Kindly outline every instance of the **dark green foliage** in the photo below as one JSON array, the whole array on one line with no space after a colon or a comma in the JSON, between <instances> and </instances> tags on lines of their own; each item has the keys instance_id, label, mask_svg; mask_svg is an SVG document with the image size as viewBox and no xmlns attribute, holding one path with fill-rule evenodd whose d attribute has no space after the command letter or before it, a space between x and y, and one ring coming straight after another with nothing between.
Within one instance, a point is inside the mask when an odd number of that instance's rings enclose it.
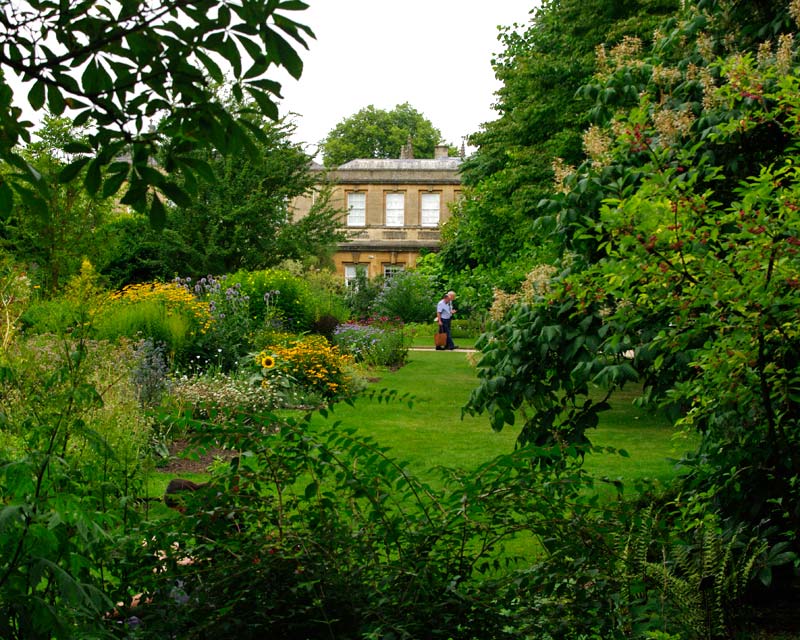
<instances>
[{"instance_id":1,"label":"dark green foliage","mask_svg":"<svg viewBox=\"0 0 800 640\"><path fill-rule=\"evenodd\" d=\"M795 453L798 447L797 308L799 226L796 158L797 122L789 115L797 102L796 50L790 38L759 46L763 33L771 37L789 26L785 9L728 14L715 4L699 3L709 14L689 5L677 21L666 23L649 54L631 45L612 51L585 94L596 100L598 117L614 112L612 123L601 122L590 132L589 157L564 180L562 191L543 203L541 220L566 254L550 291L533 304L514 309L483 343L482 384L471 400L470 410L489 412L496 427L515 422L517 409L530 410L520 435L523 441L584 443L600 406L585 398L588 385L596 384L611 393L621 384L639 378L647 381L644 402L665 407L686 429L696 429L702 436L699 452L684 462L688 473L682 488L708 508L752 527L768 521L797 544L800 459Z\"/></svg>"},{"instance_id":2,"label":"dark green foliage","mask_svg":"<svg viewBox=\"0 0 800 640\"><path fill-rule=\"evenodd\" d=\"M630 588L626 595L627 603L637 608L642 617L661 619L665 610L677 613L669 626L685 635L703 638L730 638L734 624L746 620L749 610L742 606L747 590L758 572L770 570L768 543L755 537L748 539L741 530L720 532L719 522L710 517L688 531L680 531L682 537L676 541L668 540L669 530L651 508L634 518L621 555L630 579ZM660 538L660 558L654 544Z\"/></svg>"},{"instance_id":3,"label":"dark green foliage","mask_svg":"<svg viewBox=\"0 0 800 640\"><path fill-rule=\"evenodd\" d=\"M58 175L72 156L63 152L64 147L85 141L87 132L72 127L68 119L47 116L36 133L38 139L22 149L15 149L37 174L39 182L46 186L46 199L38 206L23 198L16 198L16 204L10 216L0 216L0 246L13 254L20 263L29 265L30 272L43 291L51 294L60 290L68 279L79 271L82 259L88 257L94 262L101 252L95 241L97 232L104 225L111 214L111 201L98 195L89 195L77 181L60 185ZM11 180L14 172L8 167L1 167L5 180Z\"/></svg>"},{"instance_id":4,"label":"dark green foliage","mask_svg":"<svg viewBox=\"0 0 800 640\"><path fill-rule=\"evenodd\" d=\"M309 171L310 159L298 145L289 141L293 126L280 123L276 124L264 118L251 118L250 126L255 132L248 134L255 153L221 156L211 151L196 155L198 160L208 165L214 175L214 180L196 185L197 197L188 203L181 203L168 213L169 226L176 231L186 249L187 264L171 266L182 273L207 274L222 274L273 267L283 260L324 256L330 246L344 237L338 231L339 213L328 205L329 190L320 191L309 215L298 221L291 220L289 204L293 199L316 187L315 178Z\"/></svg>"},{"instance_id":5,"label":"dark green foliage","mask_svg":"<svg viewBox=\"0 0 800 640\"><path fill-rule=\"evenodd\" d=\"M97 267L114 287L121 287L127 284L169 280L185 272L184 266L202 261L202 256L186 242L184 238L177 230L168 227L159 231L153 228L146 216L134 214L114 220L99 230L98 236L99 242L107 249Z\"/></svg>"},{"instance_id":6,"label":"dark green foliage","mask_svg":"<svg viewBox=\"0 0 800 640\"><path fill-rule=\"evenodd\" d=\"M622 498L622 485L614 483L619 501L599 500L594 480L581 470L579 457L552 449L525 447L485 463L472 472L440 468L443 489L433 490L413 477L377 443L334 422L312 426L304 420L286 422L268 414L254 416L234 410L211 422L184 422L197 449L222 443L242 453L219 470L206 490L185 495L183 515L142 531L148 545L132 544L125 555L130 581L148 596L147 604L120 613L138 618L137 637L156 638L168 631L184 638L199 638L228 633L244 638L385 637L482 639L495 640L528 637L579 639L591 634L604 638L642 637L652 630L679 632L686 638L706 638L735 619L731 608L753 576L780 555L768 553L765 541L717 534L713 523L679 522L698 544L685 548L670 537L679 514L672 504L663 516ZM534 558L515 556L513 538L524 539L547 552ZM388 403L407 399L380 392L372 400ZM530 464L543 458L561 459L565 464ZM711 574L719 582L707 589L700 584Z\"/></svg>"},{"instance_id":7,"label":"dark green foliage","mask_svg":"<svg viewBox=\"0 0 800 640\"><path fill-rule=\"evenodd\" d=\"M498 91L497 109L499 117L470 138L479 150L463 164L462 179L471 188L444 230L442 256L446 268L455 275L467 268L495 268L493 274L500 282L513 263L521 260L527 267L517 270L521 279L532 264L551 260L555 256L547 249L552 239L548 230L539 227L540 201L550 195L553 183L553 160L560 157L568 164L579 162L582 152L581 139L592 104L586 97L575 93L595 72L595 48L602 44L613 46L629 35L640 35L647 41L656 25L679 5L673 0L644 0L623 3L612 0L558 0L544 3L524 30L518 32L510 29L501 34L505 49L493 62L496 73L504 86Z\"/></svg>"},{"instance_id":8,"label":"dark green foliage","mask_svg":"<svg viewBox=\"0 0 800 640\"><path fill-rule=\"evenodd\" d=\"M302 62L291 43L305 47L311 30L289 18L290 12L306 9L304 2L215 2L201 7L167 0L153 4L132 0L111 9L97 4L74 5L51 2L27 2L3 6L0 54L0 140L0 159L13 168L13 175L0 183L2 214L7 216L12 204L12 188L27 207L47 216L50 185L40 179L13 147L30 141L30 123L21 119L22 110L12 104L12 92L4 71L14 72L31 85L25 100L36 112L46 107L55 117L71 110L74 126L92 124L90 137L65 149L76 158L60 172L62 181L69 182L82 172L83 185L89 196L111 197L122 190L121 202L149 215L154 227L164 227L166 201L185 202L198 177L209 177L209 167L193 155L198 148L213 147L224 155L254 154L246 116L229 114L214 93L214 84L224 82L223 70L215 59L224 61L234 81L232 92L237 101L253 100L260 112L276 120L279 112L273 99L281 87L266 76L272 65L282 66L296 79L302 73ZM163 161L164 173L150 165L164 139L169 141ZM179 188L175 173L189 180Z\"/></svg>"},{"instance_id":9,"label":"dark green foliage","mask_svg":"<svg viewBox=\"0 0 800 640\"><path fill-rule=\"evenodd\" d=\"M254 329L265 323L275 325L288 331L308 331L318 315L318 311L314 306L314 300L308 285L302 277L284 269L270 269L250 272L242 271L228 276L228 281L232 286L240 285L243 293L249 297L249 307Z\"/></svg>"},{"instance_id":10,"label":"dark green foliage","mask_svg":"<svg viewBox=\"0 0 800 640\"><path fill-rule=\"evenodd\" d=\"M399 158L401 149L407 142L411 142L415 158L432 158L434 154L434 147L442 142L441 133L421 114L408 103L396 105L392 111L377 109L371 105L340 122L321 143L325 166L334 167L354 159L367 158Z\"/></svg>"},{"instance_id":11,"label":"dark green foliage","mask_svg":"<svg viewBox=\"0 0 800 640\"><path fill-rule=\"evenodd\" d=\"M97 419L104 410L104 399L89 377L99 358L109 358L109 351L80 342L43 346L40 361L10 360L4 355L0 368L3 433L17 435L17 447L0 453L0 635L11 640L100 637L107 636L103 617L114 607L107 594L107 580L119 575L116 567L124 531L138 519L128 498L140 489L135 451L137 434L133 424L126 425L124 440L119 440Z\"/></svg>"},{"instance_id":12,"label":"dark green foliage","mask_svg":"<svg viewBox=\"0 0 800 640\"><path fill-rule=\"evenodd\" d=\"M384 279L380 286L380 290L372 303L370 308L372 316L386 317L392 319L398 318L407 323L412 322L425 322L436 315L436 305L441 298L442 293L436 290L435 283L432 278L422 273L412 270L407 270L396 273L392 277Z\"/></svg>"},{"instance_id":13,"label":"dark green foliage","mask_svg":"<svg viewBox=\"0 0 800 640\"><path fill-rule=\"evenodd\" d=\"M187 495L185 517L156 527L145 536L151 543L131 549L132 579L154 602L128 612L141 620L141 638L159 637L167 628L186 639L226 633L246 638L365 637L464 638L511 638L514 623L522 623L527 607L515 606L501 614L509 583L483 582L480 576L501 571L503 541L516 531L528 530L541 535L563 520L585 480L570 472L549 483L529 469L530 450L490 461L473 475L443 469L450 490L439 496L410 476L378 444L334 424L312 430L303 422L277 424L275 416L261 415L254 421L233 411L224 424L192 425L195 445L202 448L213 442L229 443L244 453L212 481L211 491ZM164 572L153 572L154 549L168 549ZM548 511L541 519L521 516L533 503ZM178 578L187 597L177 600L170 594ZM190 556L193 564L177 563ZM375 400L393 401L391 394Z\"/></svg>"},{"instance_id":14,"label":"dark green foliage","mask_svg":"<svg viewBox=\"0 0 800 640\"><path fill-rule=\"evenodd\" d=\"M316 319L312 325L312 331L324 336L330 340L332 339L334 331L340 322L338 318L329 314L325 314Z\"/></svg>"},{"instance_id":15,"label":"dark green foliage","mask_svg":"<svg viewBox=\"0 0 800 640\"><path fill-rule=\"evenodd\" d=\"M370 317L374 303L381 290L381 283L379 279L370 280L365 269L357 269L356 273L356 277L349 285L345 294L345 298L347 305L350 310L352 318L356 320L366 320Z\"/></svg>"},{"instance_id":16,"label":"dark green foliage","mask_svg":"<svg viewBox=\"0 0 800 640\"><path fill-rule=\"evenodd\" d=\"M172 279L178 275L194 274L196 279L203 275L232 273L239 270L254 270L272 267L287 259L324 260L331 248L342 236L338 229L338 212L329 206L329 189L320 189L310 213L300 220L292 220L288 205L294 198L315 187L314 176L309 172L310 160L300 147L289 140L291 127L250 116L250 124L258 133L249 133L254 154L241 154L225 157L211 151L197 152L193 155L209 167L211 179L194 186L197 197L166 209L167 228L160 231L149 229L147 218L136 215L119 219L100 231L110 246L100 270L116 283L125 283Z\"/></svg>"},{"instance_id":17,"label":"dark green foliage","mask_svg":"<svg viewBox=\"0 0 800 640\"><path fill-rule=\"evenodd\" d=\"M488 411L493 429L500 430L505 424L514 425L517 418L517 410L530 404L531 414L526 413L519 435L520 442L549 448L559 444L582 451L590 444L586 432L598 425L598 412L607 408L607 397L599 401L590 400L590 392L598 382L610 391L636 379L639 375L622 353L630 346L621 344L599 356L601 339L598 333L603 324L599 305L579 308L575 301L568 298L542 307L518 304L501 324L482 337L476 346L485 352L479 367L480 386L472 395L466 410L472 412Z\"/></svg>"}]
</instances>

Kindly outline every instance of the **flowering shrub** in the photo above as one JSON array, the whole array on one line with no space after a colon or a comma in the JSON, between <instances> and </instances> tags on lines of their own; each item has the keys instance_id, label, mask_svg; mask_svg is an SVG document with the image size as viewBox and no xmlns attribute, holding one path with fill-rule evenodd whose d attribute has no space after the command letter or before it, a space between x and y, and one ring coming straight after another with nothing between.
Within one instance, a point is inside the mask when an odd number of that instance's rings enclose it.
<instances>
[{"instance_id":1,"label":"flowering shrub","mask_svg":"<svg viewBox=\"0 0 800 640\"><path fill-rule=\"evenodd\" d=\"M102 305L94 323L97 338L114 340L123 336L136 339L150 338L156 342L164 342L173 357L186 353L192 343L209 330L213 321L206 303L200 301L190 292L175 283L156 283L131 284L110 295L107 304Z\"/></svg>"},{"instance_id":2,"label":"flowering shrub","mask_svg":"<svg viewBox=\"0 0 800 640\"><path fill-rule=\"evenodd\" d=\"M272 326L278 325L294 331L305 331L309 329L316 316L317 311L312 304L310 288L303 279L285 270L271 269L251 272L241 271L229 276L229 284L240 284L243 292L250 297L250 316L256 326L268 323Z\"/></svg>"},{"instance_id":3,"label":"flowering shrub","mask_svg":"<svg viewBox=\"0 0 800 640\"><path fill-rule=\"evenodd\" d=\"M195 355L200 354L221 369L228 370L235 368L240 357L246 353L249 348L249 336L251 324L250 315L250 297L243 291L240 283L231 283L227 276L217 277L209 275L194 282L189 278L175 278L174 283L189 292L208 305L208 312L212 321L207 330L196 345Z\"/></svg>"},{"instance_id":4,"label":"flowering shrub","mask_svg":"<svg viewBox=\"0 0 800 640\"><path fill-rule=\"evenodd\" d=\"M254 385L245 377L217 372L213 374L189 377L184 376L174 381L171 390L171 398L180 410L191 409L191 415L197 419L210 419L210 409L235 409L240 412L255 413L280 407L298 405L301 398L296 394L292 395L279 385ZM219 412L220 419L225 419L225 412Z\"/></svg>"},{"instance_id":5,"label":"flowering shrub","mask_svg":"<svg viewBox=\"0 0 800 640\"><path fill-rule=\"evenodd\" d=\"M408 350L402 325L391 323L384 319L379 319L364 323L348 323L340 325L335 329L333 336L333 342L344 353L353 357L355 361L374 366L398 366L404 363L407 357Z\"/></svg>"},{"instance_id":6,"label":"flowering shrub","mask_svg":"<svg viewBox=\"0 0 800 640\"><path fill-rule=\"evenodd\" d=\"M347 370L352 360L351 356L341 354L336 346L331 346L322 336L310 335L291 339L284 342L279 341L255 355L254 360L262 379L262 385L271 386L286 384L287 379L301 388L304 392L312 394L328 400L349 395L353 392L355 379Z\"/></svg>"},{"instance_id":7,"label":"flowering shrub","mask_svg":"<svg viewBox=\"0 0 800 640\"><path fill-rule=\"evenodd\" d=\"M518 292L514 293L508 293L499 288L494 288L494 299L489 313L491 320L501 321L509 310L517 303L533 303L537 298L549 293L551 280L556 274L556 269L551 265L538 265L527 274Z\"/></svg>"},{"instance_id":8,"label":"flowering shrub","mask_svg":"<svg viewBox=\"0 0 800 640\"><path fill-rule=\"evenodd\" d=\"M185 288L175 283L165 283L153 282L127 285L121 290L110 294L110 300L125 304L153 301L163 305L169 315L181 313L190 316L199 327L199 331L204 332L210 327L212 320L209 310L208 305L199 300Z\"/></svg>"},{"instance_id":9,"label":"flowering shrub","mask_svg":"<svg viewBox=\"0 0 800 640\"><path fill-rule=\"evenodd\" d=\"M356 362L363 362L367 357L369 352L381 339L383 335L383 330L376 326L366 325L355 323L346 323L336 327L333 334L334 343L339 347L342 352L351 355Z\"/></svg>"}]
</instances>

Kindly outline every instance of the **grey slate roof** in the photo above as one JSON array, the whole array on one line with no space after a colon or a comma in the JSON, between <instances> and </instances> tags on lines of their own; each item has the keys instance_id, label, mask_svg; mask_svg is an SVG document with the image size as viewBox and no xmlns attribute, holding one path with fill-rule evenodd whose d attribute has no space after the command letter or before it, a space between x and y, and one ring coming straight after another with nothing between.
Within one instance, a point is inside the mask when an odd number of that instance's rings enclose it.
<instances>
[{"instance_id":1,"label":"grey slate roof","mask_svg":"<svg viewBox=\"0 0 800 640\"><path fill-rule=\"evenodd\" d=\"M457 157L449 157L440 159L356 159L348 162L337 167L338 171L349 170L387 170L391 171L402 170L419 170L423 171L440 170L458 170L463 160Z\"/></svg>"}]
</instances>

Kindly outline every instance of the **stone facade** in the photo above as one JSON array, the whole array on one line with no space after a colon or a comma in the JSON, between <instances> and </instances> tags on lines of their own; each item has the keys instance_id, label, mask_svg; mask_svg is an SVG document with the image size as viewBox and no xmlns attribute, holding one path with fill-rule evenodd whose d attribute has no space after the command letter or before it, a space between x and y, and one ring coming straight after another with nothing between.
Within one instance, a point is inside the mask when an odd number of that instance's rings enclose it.
<instances>
[{"instance_id":1,"label":"stone facade","mask_svg":"<svg viewBox=\"0 0 800 640\"><path fill-rule=\"evenodd\" d=\"M337 272L349 280L360 267L371 277L414 266L422 249L436 250L439 246L439 228L450 217L450 205L460 197L461 185L458 173L462 159L447 157L447 147L437 147L435 159L417 159L405 148L401 159L366 159L354 160L326 173L319 167L314 168L333 185L331 205L342 211L343 226L348 231L349 239L338 246L334 259ZM307 213L312 203L313 193L293 202L293 215L300 218Z\"/></svg>"}]
</instances>

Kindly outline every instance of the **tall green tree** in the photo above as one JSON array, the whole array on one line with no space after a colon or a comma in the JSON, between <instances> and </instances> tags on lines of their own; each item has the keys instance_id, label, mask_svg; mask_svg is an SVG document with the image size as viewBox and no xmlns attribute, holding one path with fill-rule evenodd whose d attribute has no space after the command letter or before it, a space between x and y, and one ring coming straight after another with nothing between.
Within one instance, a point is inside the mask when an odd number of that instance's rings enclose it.
<instances>
[{"instance_id":1,"label":"tall green tree","mask_svg":"<svg viewBox=\"0 0 800 640\"><path fill-rule=\"evenodd\" d=\"M259 133L249 134L250 142L257 151L255 155L223 156L207 150L195 153L196 161L208 164L214 178L192 187L198 196L190 201L169 207L167 213L167 229L159 233L148 231L141 216L114 221L109 241L115 248L101 270L118 283L186 275L227 274L243 269L254 270L273 266L286 259L304 260L327 257L336 242L345 239L339 228L341 212L329 205L330 190L318 185L318 176L311 171L311 160L297 144L291 141L292 125L251 116L248 124ZM311 211L302 219L293 221L289 207L294 198L312 190L316 193Z\"/></svg>"},{"instance_id":2,"label":"tall green tree","mask_svg":"<svg viewBox=\"0 0 800 640\"><path fill-rule=\"evenodd\" d=\"M95 0L73 3L50 0L27 0L4 3L0 12L0 158L14 169L0 183L0 213L7 214L13 202L12 189L30 208L46 208L49 187L14 148L30 142L33 124L23 119L23 111L14 104L14 98L23 99L36 112L46 106L54 116L70 114L75 126L92 125L87 141L70 145L69 152L83 154L60 173L66 183L85 169L83 184L90 195L111 196L123 190L122 202L148 214L155 225L162 225L165 218L164 198L176 201L188 199L172 175L208 175L208 166L193 155L195 149L210 147L225 155L254 152L245 115L229 113L220 102L209 79L221 84L229 73L236 99L253 99L259 111L277 119L278 109L273 99L281 87L268 76L272 65L283 66L293 77L300 77L303 64L294 47L305 45L311 30L287 16L308 6L297 0L213 0L199 4L178 0L125 0L111 4ZM165 139L169 140L161 172L150 165ZM25 98L9 84L14 75L29 85ZM183 188L197 183L191 180L183 182Z\"/></svg>"},{"instance_id":3,"label":"tall green tree","mask_svg":"<svg viewBox=\"0 0 800 640\"><path fill-rule=\"evenodd\" d=\"M507 265L537 253L545 260L547 253L540 248L549 243L549 236L536 225L540 214L539 203L552 192L554 158L562 158L568 164L575 164L582 156L582 133L588 123L592 102L575 92L592 77L595 66L595 49L604 44L613 46L628 36L637 36L648 43L656 24L678 7L678 0L637 0L629 2L610 0L550 0L542 3L524 30L506 29L499 36L504 49L492 62L496 76L502 82L495 108L500 116L471 137L471 142L479 148L463 165L461 176L467 188L464 199L443 230L442 261L454 275L471 268L488 267L499 271L497 278L503 279L503 273L516 272L521 279L526 270L516 270Z\"/></svg>"},{"instance_id":4,"label":"tall green tree","mask_svg":"<svg viewBox=\"0 0 800 640\"><path fill-rule=\"evenodd\" d=\"M599 57L597 74L581 93L595 102L597 121L587 132L586 159L564 175L558 192L542 205L542 225L561 241L565 256L557 273L530 302L514 307L483 344L482 382L470 401L469 411L488 411L496 429L515 422L517 409L526 406L520 440L562 450L590 448L589 433L617 389L630 382L645 382L641 402L667 409L679 426L698 431L700 448L683 462L688 473L681 491L692 519L714 510L729 522L769 528L771 533L800 547L800 455L800 397L797 275L800 271L800 177L796 168L800 128L795 117L800 95L798 53L794 37L800 15L799 4L725 3L697 0L663 25L650 53L633 40ZM599 401L592 389L598 385L607 392Z\"/></svg>"},{"instance_id":5,"label":"tall green tree","mask_svg":"<svg viewBox=\"0 0 800 640\"><path fill-rule=\"evenodd\" d=\"M292 221L289 205L293 199L315 188L317 177L310 170L311 161L300 146L290 141L293 126L261 118L250 121L259 132L250 139L258 154L253 157L242 155L224 157L205 152L200 157L212 167L216 180L198 187L198 198L187 205L178 205L170 215L170 223L192 249L199 261L187 266L191 273L229 273L242 269L260 269L274 265L286 258L301 259L305 256L325 254L326 247L345 237L338 231L340 212L329 206L325 191L319 193L309 216L301 221Z\"/></svg>"},{"instance_id":6,"label":"tall green tree","mask_svg":"<svg viewBox=\"0 0 800 640\"><path fill-rule=\"evenodd\" d=\"M13 255L18 263L27 265L31 273L46 291L55 292L69 276L76 274L84 256L94 262L97 254L96 232L106 220L112 210L111 200L88 194L78 182L59 184L59 174L70 161L70 156L62 151L65 147L85 142L86 132L73 128L68 118L47 116L37 134L36 140L17 152L37 173L39 181L47 186L45 207L32 207L22 198L10 216L0 221L0 244Z\"/></svg>"},{"instance_id":7,"label":"tall green tree","mask_svg":"<svg viewBox=\"0 0 800 640\"><path fill-rule=\"evenodd\" d=\"M442 143L442 135L430 121L408 103L403 103L388 111L376 108L370 105L338 123L322 142L321 147L325 166L330 167L338 166L356 158L398 158L402 147L410 140L412 144L415 158L432 158L435 146Z\"/></svg>"},{"instance_id":8,"label":"tall green tree","mask_svg":"<svg viewBox=\"0 0 800 640\"><path fill-rule=\"evenodd\" d=\"M170 279L176 276L194 275L190 265L200 264L203 258L194 248L186 243L184 237L173 228L172 222L168 221L165 229L155 229L145 214L133 212L129 215L120 216L111 220L98 231L98 241L105 248L97 263L97 268L112 287L121 287L127 284Z\"/></svg>"}]
</instances>

